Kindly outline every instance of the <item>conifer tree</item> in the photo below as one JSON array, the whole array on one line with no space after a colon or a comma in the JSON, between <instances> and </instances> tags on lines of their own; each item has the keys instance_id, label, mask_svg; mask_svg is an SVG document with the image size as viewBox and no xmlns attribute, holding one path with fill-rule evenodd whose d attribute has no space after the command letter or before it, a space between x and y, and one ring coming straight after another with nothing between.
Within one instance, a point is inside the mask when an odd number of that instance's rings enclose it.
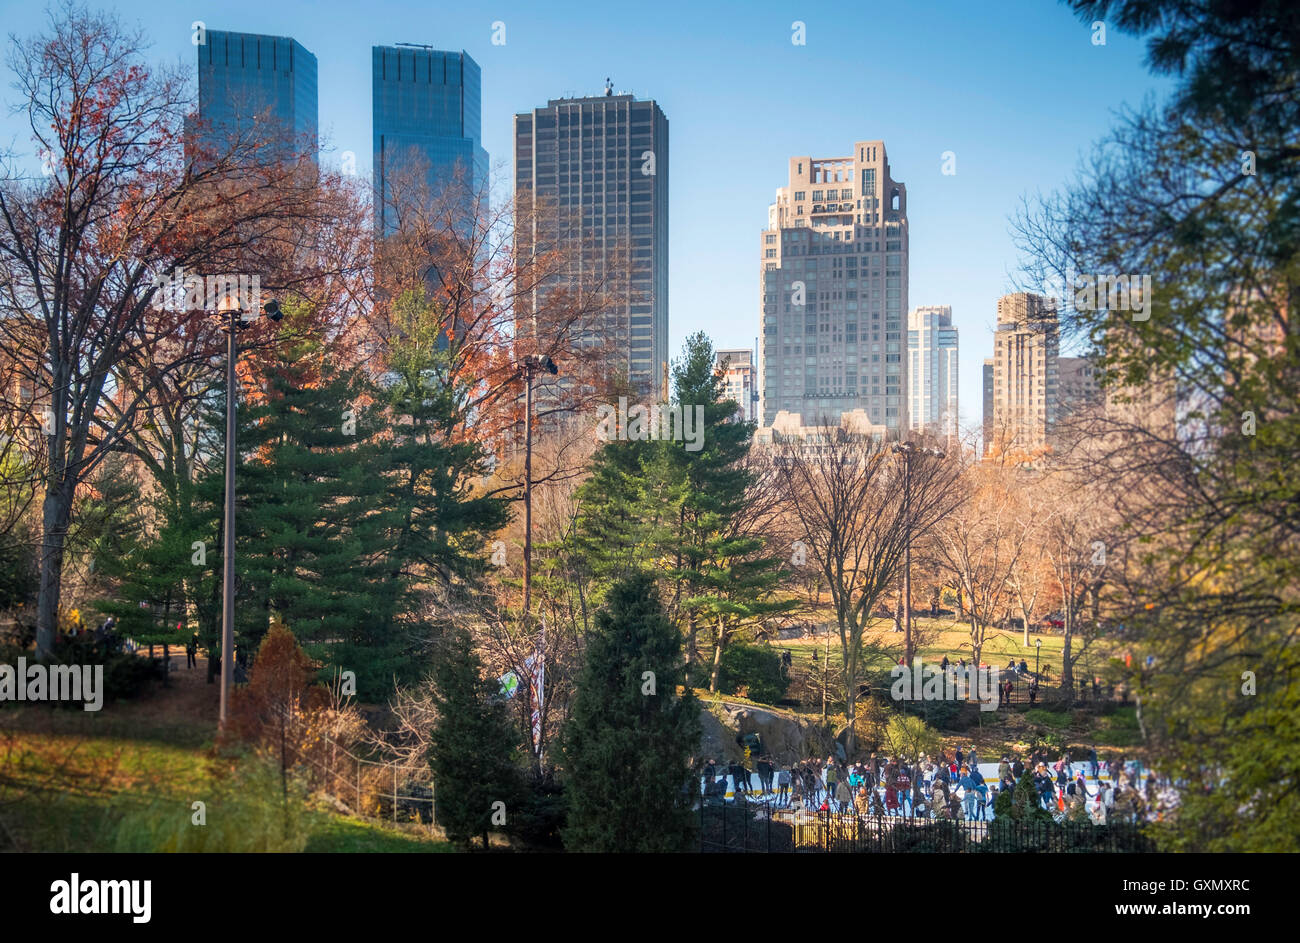
<instances>
[{"instance_id":1,"label":"conifer tree","mask_svg":"<svg viewBox=\"0 0 1300 943\"><path fill-rule=\"evenodd\" d=\"M647 574L635 574L618 581L610 591L587 644L586 661L578 679L572 711L562 736L570 811L564 837L568 850L602 852L677 852L689 850L696 836L692 810L699 784L690 763L700 741L699 705L689 689L680 697L676 690L684 680L680 635L664 614L654 580Z\"/></svg>"},{"instance_id":2,"label":"conifer tree","mask_svg":"<svg viewBox=\"0 0 1300 943\"><path fill-rule=\"evenodd\" d=\"M268 371L264 401L241 407L238 449L236 539L239 605L236 612L239 648L255 651L273 618L284 622L310 656L329 667L356 671L359 696L374 696L410 671L405 639L392 631L394 608L403 595L404 585L385 571L383 553L394 510L387 504L386 451L375 442L380 420L370 402L374 394L361 370L335 368L327 351L309 340L297 344L281 343L274 367Z\"/></svg>"},{"instance_id":3,"label":"conifer tree","mask_svg":"<svg viewBox=\"0 0 1300 943\"><path fill-rule=\"evenodd\" d=\"M496 681L483 678L483 668L467 630L457 627L444 636L433 670L434 700L438 718L431 732L429 757L434 777L437 820L451 840L468 848L472 839L480 836L485 849L492 826L509 828L512 811L520 808L523 796L521 768L516 764L517 737L498 694Z\"/></svg>"}]
</instances>

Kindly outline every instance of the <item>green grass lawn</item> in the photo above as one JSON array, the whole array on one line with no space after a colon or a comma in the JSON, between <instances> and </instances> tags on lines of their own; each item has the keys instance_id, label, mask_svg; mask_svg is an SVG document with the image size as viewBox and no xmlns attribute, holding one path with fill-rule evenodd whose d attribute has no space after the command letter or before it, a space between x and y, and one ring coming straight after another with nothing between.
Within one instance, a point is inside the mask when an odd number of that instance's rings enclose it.
<instances>
[{"instance_id":1,"label":"green grass lawn","mask_svg":"<svg viewBox=\"0 0 1300 943\"><path fill-rule=\"evenodd\" d=\"M213 776L230 762L214 761L210 751L211 723L155 716L140 704L122 702L96 714L34 706L6 707L0 714L0 850L63 852L104 852L123 849L119 829L128 818L157 825L160 835L187 826L192 802L218 803L223 790ZM432 839L426 830L401 828L307 806L300 818L308 852L440 852L453 850L450 844ZM221 813L217 803L209 811L215 826Z\"/></svg>"}]
</instances>

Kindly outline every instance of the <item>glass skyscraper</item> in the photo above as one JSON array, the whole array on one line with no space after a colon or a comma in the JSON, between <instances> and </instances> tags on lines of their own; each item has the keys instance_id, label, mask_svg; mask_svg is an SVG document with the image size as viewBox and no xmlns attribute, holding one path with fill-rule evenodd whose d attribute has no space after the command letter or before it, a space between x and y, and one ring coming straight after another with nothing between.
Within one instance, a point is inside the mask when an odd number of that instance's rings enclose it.
<instances>
[{"instance_id":1,"label":"glass skyscraper","mask_svg":"<svg viewBox=\"0 0 1300 943\"><path fill-rule=\"evenodd\" d=\"M431 194L435 199L439 191L461 179L472 188L466 212L471 212L474 196L484 195L488 176L488 155L481 145L481 68L467 53L434 50L423 46L377 46L373 48L373 124L376 195L375 225L380 233L389 231L393 188L403 163L413 160L425 165Z\"/></svg>"},{"instance_id":2,"label":"glass skyscraper","mask_svg":"<svg viewBox=\"0 0 1300 943\"><path fill-rule=\"evenodd\" d=\"M908 409L911 430L926 431L946 438L950 444L955 442L958 431L959 412L958 391L958 329L953 326L951 306L922 306L913 310L909 316L908 345L908 370L910 387Z\"/></svg>"},{"instance_id":3,"label":"glass skyscraper","mask_svg":"<svg viewBox=\"0 0 1300 943\"><path fill-rule=\"evenodd\" d=\"M668 357L668 120L654 100L638 101L630 94L613 94L611 89L603 96L549 100L547 106L515 116L515 193L533 195L539 203L552 201L565 216L566 237L571 248L582 253L584 267L593 255L626 270L627 297L604 313L602 323L590 325L589 330L626 360L629 381L645 393L659 394Z\"/></svg>"},{"instance_id":4,"label":"glass skyscraper","mask_svg":"<svg viewBox=\"0 0 1300 943\"><path fill-rule=\"evenodd\" d=\"M256 34L210 30L204 36L205 42L197 46L199 117L204 126L203 142L217 154L228 147L232 139L257 132L260 122L269 121L272 128L257 136L288 157L301 151L315 164L318 148L317 58L292 38Z\"/></svg>"}]
</instances>

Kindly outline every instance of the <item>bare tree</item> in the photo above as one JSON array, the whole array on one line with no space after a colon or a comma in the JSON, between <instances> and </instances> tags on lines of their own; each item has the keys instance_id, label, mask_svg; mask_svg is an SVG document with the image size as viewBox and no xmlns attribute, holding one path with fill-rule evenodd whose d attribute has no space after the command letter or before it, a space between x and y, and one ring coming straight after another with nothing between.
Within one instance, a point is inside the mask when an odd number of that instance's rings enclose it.
<instances>
[{"instance_id":1,"label":"bare tree","mask_svg":"<svg viewBox=\"0 0 1300 943\"><path fill-rule=\"evenodd\" d=\"M304 226L323 222L318 181L313 169L268 148L252 135L215 155L186 126L193 98L180 70L154 72L143 62L144 37L124 29L115 18L68 5L53 13L46 33L27 42L12 41L12 61L35 143L49 173L35 180L23 176L9 154L0 172L0 350L8 361L25 367L45 441L37 636L38 654L47 655L53 645L60 602L62 566L75 493L138 420L142 391L120 381L127 363L149 361L155 371L144 386L154 385L197 357L210 360L215 350L197 351L177 339L206 332L206 310L156 311L160 275L180 268L209 273L260 272L267 257L289 258Z\"/></svg>"},{"instance_id":2,"label":"bare tree","mask_svg":"<svg viewBox=\"0 0 1300 943\"><path fill-rule=\"evenodd\" d=\"M784 494L791 514L802 530L809 561L822 571L836 615L841 649L849 750L856 748L852 723L866 653L865 634L877 604L897 583L908 540L919 541L961 502L959 463L928 452L920 452L911 459L909 500L903 500L903 463L891 451L890 444L870 436L855 435L825 423L826 432L814 439L778 439L770 456L770 473Z\"/></svg>"},{"instance_id":3,"label":"bare tree","mask_svg":"<svg viewBox=\"0 0 1300 943\"><path fill-rule=\"evenodd\" d=\"M1027 548L1030 525L1022 516L1016 498L1016 490L1009 479L1015 472L986 462L967 467L962 485L968 499L955 512L947 516L933 532L932 552L954 578L963 597L969 626L973 663L978 667L988 630L1006 610L1016 565Z\"/></svg>"}]
</instances>

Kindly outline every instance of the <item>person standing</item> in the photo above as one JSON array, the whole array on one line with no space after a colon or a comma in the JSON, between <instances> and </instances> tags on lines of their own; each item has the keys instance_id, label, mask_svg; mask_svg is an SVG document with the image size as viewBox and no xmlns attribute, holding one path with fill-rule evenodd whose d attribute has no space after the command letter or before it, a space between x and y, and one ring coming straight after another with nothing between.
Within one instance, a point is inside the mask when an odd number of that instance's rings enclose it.
<instances>
[{"instance_id":1,"label":"person standing","mask_svg":"<svg viewBox=\"0 0 1300 943\"><path fill-rule=\"evenodd\" d=\"M776 801L778 806L788 805L790 796L790 790L792 778L790 770L783 768L776 772L777 797Z\"/></svg>"},{"instance_id":2,"label":"person standing","mask_svg":"<svg viewBox=\"0 0 1300 943\"><path fill-rule=\"evenodd\" d=\"M835 796L837 809L840 813L850 811L852 806L852 794L848 785L844 779L839 779L836 786Z\"/></svg>"},{"instance_id":3,"label":"person standing","mask_svg":"<svg viewBox=\"0 0 1300 943\"><path fill-rule=\"evenodd\" d=\"M187 664L187 668L192 669L196 666L196 659L199 641L197 632L195 632L187 642L186 646Z\"/></svg>"}]
</instances>

